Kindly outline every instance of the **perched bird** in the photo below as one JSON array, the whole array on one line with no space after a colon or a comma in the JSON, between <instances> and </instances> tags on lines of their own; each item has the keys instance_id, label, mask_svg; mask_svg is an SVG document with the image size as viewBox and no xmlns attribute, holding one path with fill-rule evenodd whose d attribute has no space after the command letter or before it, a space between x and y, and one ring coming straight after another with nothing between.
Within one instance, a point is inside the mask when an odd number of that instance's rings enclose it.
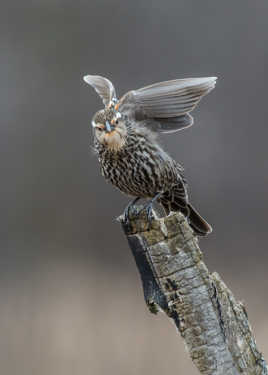
<instances>
[{"instance_id":1,"label":"perched bird","mask_svg":"<svg viewBox=\"0 0 268 375\"><path fill-rule=\"evenodd\" d=\"M182 166L171 158L157 142L157 133L172 133L191 126L194 118L189 114L195 107L202 97L215 87L216 77L180 79L157 83L143 88L127 92L121 99L117 99L113 84L106 78L94 75L86 75L83 80L93 87L102 99L104 104L105 108L97 112L92 119L92 124L94 131L94 146L97 152L103 176L124 193L135 198L127 208L125 212L127 216L130 208L141 198L151 198L149 204L145 207L150 218L153 201L161 204L167 215L172 211L180 211L186 216L190 225L196 235L204 236L211 232L212 228L199 214L188 201L187 185L183 172Z\"/></svg>"}]
</instances>

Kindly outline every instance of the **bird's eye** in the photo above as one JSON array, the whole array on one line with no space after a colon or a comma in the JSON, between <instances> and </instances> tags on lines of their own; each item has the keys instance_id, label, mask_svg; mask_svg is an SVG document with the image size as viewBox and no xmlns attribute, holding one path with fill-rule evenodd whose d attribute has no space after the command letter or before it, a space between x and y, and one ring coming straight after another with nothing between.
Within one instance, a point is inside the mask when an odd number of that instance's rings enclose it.
<instances>
[{"instance_id":1,"label":"bird's eye","mask_svg":"<svg viewBox=\"0 0 268 375\"><path fill-rule=\"evenodd\" d=\"M101 132L104 130L104 125L103 125L99 123L96 124L95 122L94 125L93 124L95 130Z\"/></svg>"},{"instance_id":2,"label":"bird's eye","mask_svg":"<svg viewBox=\"0 0 268 375\"><path fill-rule=\"evenodd\" d=\"M119 120L122 116L121 117L121 113L117 112L115 116L115 121L114 119L115 123L116 124L118 125L119 124Z\"/></svg>"}]
</instances>

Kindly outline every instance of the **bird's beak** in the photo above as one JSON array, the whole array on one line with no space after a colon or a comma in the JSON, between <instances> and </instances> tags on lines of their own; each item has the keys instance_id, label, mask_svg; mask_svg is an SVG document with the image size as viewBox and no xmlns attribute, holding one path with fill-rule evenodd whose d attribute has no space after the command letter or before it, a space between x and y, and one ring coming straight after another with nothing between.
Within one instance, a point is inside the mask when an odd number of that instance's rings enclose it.
<instances>
[{"instance_id":1,"label":"bird's beak","mask_svg":"<svg viewBox=\"0 0 268 375\"><path fill-rule=\"evenodd\" d=\"M110 133L112 131L110 123L107 121L106 122L106 126L105 124L106 131Z\"/></svg>"}]
</instances>

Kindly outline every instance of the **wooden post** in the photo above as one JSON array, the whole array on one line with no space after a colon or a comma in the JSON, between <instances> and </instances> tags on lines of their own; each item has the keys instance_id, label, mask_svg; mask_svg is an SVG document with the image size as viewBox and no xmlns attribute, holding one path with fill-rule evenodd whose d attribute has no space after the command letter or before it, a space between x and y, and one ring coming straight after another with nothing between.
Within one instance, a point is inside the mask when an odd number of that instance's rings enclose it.
<instances>
[{"instance_id":1,"label":"wooden post","mask_svg":"<svg viewBox=\"0 0 268 375\"><path fill-rule=\"evenodd\" d=\"M184 216L179 213L173 213L163 218L158 218L155 214L149 231L146 215L142 213L137 217L133 216L127 224L123 216L119 218L138 267L143 285L145 301L150 311L155 314L160 310L164 311L174 322L184 341L193 362L201 374L212 375L236 375L240 374L255 375L267 375L268 371L266 363L256 345L244 305L235 299L232 293L223 282L218 274L209 272L203 260L203 256L198 244L198 239L193 233Z\"/></svg>"}]
</instances>

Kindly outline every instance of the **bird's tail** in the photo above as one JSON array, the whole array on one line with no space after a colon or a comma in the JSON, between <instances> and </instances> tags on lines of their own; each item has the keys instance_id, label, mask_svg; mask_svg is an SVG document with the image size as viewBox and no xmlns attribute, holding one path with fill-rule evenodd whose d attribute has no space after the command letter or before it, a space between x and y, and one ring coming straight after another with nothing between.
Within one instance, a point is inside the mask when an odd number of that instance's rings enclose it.
<instances>
[{"instance_id":1,"label":"bird's tail","mask_svg":"<svg viewBox=\"0 0 268 375\"><path fill-rule=\"evenodd\" d=\"M205 236L212 232L212 228L190 203L185 203L185 201L178 199L176 201L167 203L166 201L162 200L160 200L160 201L168 215L170 211L179 211L183 213L187 218L189 224L193 230L196 235L201 236Z\"/></svg>"},{"instance_id":2,"label":"bird's tail","mask_svg":"<svg viewBox=\"0 0 268 375\"><path fill-rule=\"evenodd\" d=\"M212 228L205 220L196 210L192 205L188 203L189 214L188 219L189 224L197 235L201 236L205 236L212 232Z\"/></svg>"}]
</instances>

